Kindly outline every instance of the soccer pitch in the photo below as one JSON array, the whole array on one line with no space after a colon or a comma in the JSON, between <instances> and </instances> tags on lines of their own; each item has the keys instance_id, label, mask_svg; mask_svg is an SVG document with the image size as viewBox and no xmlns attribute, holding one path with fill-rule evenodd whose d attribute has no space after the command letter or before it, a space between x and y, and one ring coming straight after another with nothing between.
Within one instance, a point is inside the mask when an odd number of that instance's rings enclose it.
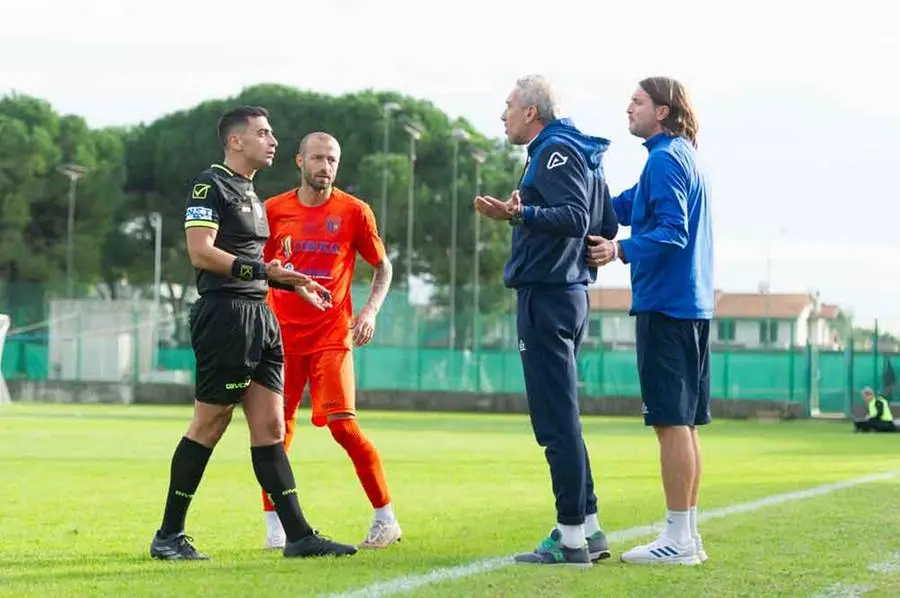
<instances>
[{"instance_id":1,"label":"soccer pitch","mask_svg":"<svg viewBox=\"0 0 900 598\"><path fill-rule=\"evenodd\" d=\"M405 539L397 546L344 559L295 560L262 550L264 531L259 492L251 467L246 424L239 414L213 456L188 517L188 533L213 561L188 563L151 561L148 544L160 521L167 483L170 456L191 415L188 407L163 407L11 404L0 407L0 475L3 490L0 513L0 596L27 596L336 596L521 597L532 596L836 596L900 596L900 476L900 435L853 434L849 423L806 421L767 423L718 420L704 431L705 485L701 491L701 511L712 516L700 524L710 561L701 567L626 566L617 560L620 553L653 533L635 528L659 522L663 512L655 438L636 418L585 418L584 424L600 501L601 523L612 535L613 558L588 569L512 565L498 558L535 547L554 523L548 469L525 416L364 412L360 421L380 450ZM292 456L302 505L310 521L324 533L344 542L361 542L372 513L347 457L326 431L312 428L302 410Z\"/></svg>"}]
</instances>

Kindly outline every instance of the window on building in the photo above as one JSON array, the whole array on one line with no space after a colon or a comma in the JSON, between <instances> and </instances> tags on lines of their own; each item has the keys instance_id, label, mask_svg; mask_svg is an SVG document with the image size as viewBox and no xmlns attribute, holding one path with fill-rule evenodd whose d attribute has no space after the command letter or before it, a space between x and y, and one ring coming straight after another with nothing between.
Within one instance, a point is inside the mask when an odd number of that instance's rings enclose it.
<instances>
[{"instance_id":1,"label":"window on building","mask_svg":"<svg viewBox=\"0 0 900 598\"><path fill-rule=\"evenodd\" d=\"M778 322L774 321L761 321L759 327L759 336L761 344L769 344L778 342Z\"/></svg>"},{"instance_id":2,"label":"window on building","mask_svg":"<svg viewBox=\"0 0 900 598\"><path fill-rule=\"evenodd\" d=\"M735 340L735 322L732 320L721 320L717 322L717 329L718 339L721 341L728 341L730 342Z\"/></svg>"}]
</instances>

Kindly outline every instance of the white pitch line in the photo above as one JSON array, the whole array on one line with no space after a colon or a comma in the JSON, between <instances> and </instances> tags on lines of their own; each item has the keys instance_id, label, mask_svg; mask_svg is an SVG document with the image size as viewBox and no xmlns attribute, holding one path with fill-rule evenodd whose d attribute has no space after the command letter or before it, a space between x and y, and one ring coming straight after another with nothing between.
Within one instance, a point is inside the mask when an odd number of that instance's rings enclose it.
<instances>
[{"instance_id":1,"label":"white pitch line","mask_svg":"<svg viewBox=\"0 0 900 598\"><path fill-rule=\"evenodd\" d=\"M868 585L853 585L842 582L839 582L813 595L812 598L862 598L865 594L874 589L874 586ZM883 562L871 564L866 568L869 572L881 574L893 574L900 573L900 553L894 553L891 559Z\"/></svg>"},{"instance_id":2,"label":"white pitch line","mask_svg":"<svg viewBox=\"0 0 900 598\"><path fill-rule=\"evenodd\" d=\"M851 585L840 582L824 590L813 595L811 598L861 598L867 593L875 587L868 585Z\"/></svg>"},{"instance_id":3,"label":"white pitch line","mask_svg":"<svg viewBox=\"0 0 900 598\"><path fill-rule=\"evenodd\" d=\"M424 586L446 581L464 578L508 566L514 563L512 555L475 561L469 564L454 567L435 569L423 574L407 575L369 585L360 589L341 593L330 594L325 598L376 598L410 591ZM900 471L871 475L819 486L804 490L775 495L748 502L735 504L698 513L698 521L705 521L754 511L795 501L803 500L829 494L837 491L870 483L892 479L900 475ZM611 542L620 542L651 535L660 529L662 523L655 523L609 533L607 539Z\"/></svg>"},{"instance_id":4,"label":"white pitch line","mask_svg":"<svg viewBox=\"0 0 900 598\"><path fill-rule=\"evenodd\" d=\"M881 563L870 565L867 569L871 572L890 575L895 574L900 574L900 552L893 554L891 559Z\"/></svg>"}]
</instances>

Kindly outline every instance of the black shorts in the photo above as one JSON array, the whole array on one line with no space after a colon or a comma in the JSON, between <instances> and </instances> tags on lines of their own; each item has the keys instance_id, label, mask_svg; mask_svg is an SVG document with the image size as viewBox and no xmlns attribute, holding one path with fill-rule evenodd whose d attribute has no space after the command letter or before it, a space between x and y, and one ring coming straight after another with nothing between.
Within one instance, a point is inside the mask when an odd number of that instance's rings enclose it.
<instances>
[{"instance_id":1,"label":"black shorts","mask_svg":"<svg viewBox=\"0 0 900 598\"><path fill-rule=\"evenodd\" d=\"M710 377L709 320L693 320L675 319L658 312L648 312L636 314L636 346L638 370L643 403L642 408L645 424L651 426L694 426L707 424L711 421L710 400Z\"/></svg>"},{"instance_id":2,"label":"black shorts","mask_svg":"<svg viewBox=\"0 0 900 598\"><path fill-rule=\"evenodd\" d=\"M195 398L200 402L224 405L240 403L251 380L279 394L283 394L283 369L284 359L280 326L265 301L206 296L199 299L193 306L190 316L191 341L195 356Z\"/></svg>"}]
</instances>

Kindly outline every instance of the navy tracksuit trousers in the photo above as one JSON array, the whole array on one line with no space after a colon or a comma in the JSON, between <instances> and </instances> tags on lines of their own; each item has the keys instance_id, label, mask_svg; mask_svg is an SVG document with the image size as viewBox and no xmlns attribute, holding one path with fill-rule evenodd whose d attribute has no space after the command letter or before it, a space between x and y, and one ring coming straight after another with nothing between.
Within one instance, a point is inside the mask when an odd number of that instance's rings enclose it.
<instances>
[{"instance_id":1,"label":"navy tracksuit trousers","mask_svg":"<svg viewBox=\"0 0 900 598\"><path fill-rule=\"evenodd\" d=\"M577 386L578 381L576 357L587 329L589 314L588 294L586 288L546 287L528 287L517 290L517 326L530 418L537 442L544 448L550 470L552 486L556 501L557 523L565 525L578 525L584 522L585 514L597 513L597 503L587 449L582 437Z\"/></svg>"}]
</instances>

